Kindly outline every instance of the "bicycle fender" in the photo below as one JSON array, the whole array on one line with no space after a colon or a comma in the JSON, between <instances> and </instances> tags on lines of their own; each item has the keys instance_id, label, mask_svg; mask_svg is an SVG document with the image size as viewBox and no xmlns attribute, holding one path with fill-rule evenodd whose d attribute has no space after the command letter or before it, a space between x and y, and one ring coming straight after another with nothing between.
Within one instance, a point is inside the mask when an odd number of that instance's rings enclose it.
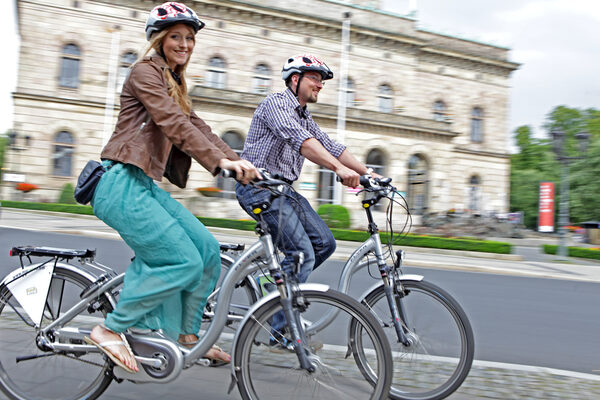
<instances>
[{"instance_id":1,"label":"bicycle fender","mask_svg":"<svg viewBox=\"0 0 600 400\"><path fill-rule=\"evenodd\" d=\"M51 281L54 269L54 263L46 263L42 264L36 264L23 268L19 268L9 273L1 283L7 287L23 308L34 324L39 328L41 322L44 309L50 288Z\"/></svg>"},{"instance_id":2,"label":"bicycle fender","mask_svg":"<svg viewBox=\"0 0 600 400\"><path fill-rule=\"evenodd\" d=\"M358 297L358 300L361 304L365 298L373 291L377 288L383 285L383 282L379 281L363 292L361 296ZM407 274L405 275L401 275L398 280L402 282L403 281L422 281L425 277L420 275L414 274Z\"/></svg>"},{"instance_id":3,"label":"bicycle fender","mask_svg":"<svg viewBox=\"0 0 600 400\"><path fill-rule=\"evenodd\" d=\"M236 362L235 361L235 352L239 338L239 335L248 321L251 320L256 310L266 303L279 296L279 291L275 291L262 298L249 309L237 330L234 338L231 353L231 362L232 386L237 381L235 375ZM326 292L331 289L328 285L313 283L306 283L298 285L301 290L308 290L315 291Z\"/></svg>"}]
</instances>

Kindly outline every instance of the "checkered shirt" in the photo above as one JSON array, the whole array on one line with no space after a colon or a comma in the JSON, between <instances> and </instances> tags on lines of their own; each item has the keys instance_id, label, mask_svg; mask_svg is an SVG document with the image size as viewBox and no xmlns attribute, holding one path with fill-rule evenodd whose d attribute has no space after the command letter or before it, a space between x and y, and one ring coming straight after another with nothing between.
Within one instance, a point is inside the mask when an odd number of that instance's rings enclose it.
<instances>
[{"instance_id":1,"label":"checkered shirt","mask_svg":"<svg viewBox=\"0 0 600 400\"><path fill-rule=\"evenodd\" d=\"M316 138L330 154L338 158L346 147L334 141L324 132L315 123L306 107L302 108L290 88L282 92L269 95L260 103L255 112L252 120L241 157L253 163L256 167L263 168L273 174L278 174L291 181L297 180L300 174L305 157L301 155L300 150L302 143L307 139Z\"/></svg>"}]
</instances>

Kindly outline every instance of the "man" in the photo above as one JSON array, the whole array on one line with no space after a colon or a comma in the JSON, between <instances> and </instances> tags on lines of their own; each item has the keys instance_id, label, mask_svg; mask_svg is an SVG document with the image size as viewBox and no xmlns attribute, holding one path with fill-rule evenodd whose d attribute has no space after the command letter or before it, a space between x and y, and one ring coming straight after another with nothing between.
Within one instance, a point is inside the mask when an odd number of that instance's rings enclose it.
<instances>
[{"instance_id":1,"label":"man","mask_svg":"<svg viewBox=\"0 0 600 400\"><path fill-rule=\"evenodd\" d=\"M290 184L298 179L305 158L336 173L345 186L358 187L361 175L369 174L373 171L361 163L342 145L330 139L313 120L307 108L307 103L316 103L325 81L333 78L333 72L320 60L311 54L293 56L287 59L282 70L282 76L288 88L282 92L271 94L263 100L255 111L241 157L255 165L281 177ZM304 262L296 279L302 283L306 281L310 272L321 264L335 251L336 243L330 230L304 197L294 191L290 196L277 198L262 215L278 245L285 255L282 265L287 272L292 267L294 254L300 252L304 253ZM253 217L252 207L270 200L270 191L237 183L236 194L240 205ZM273 334L270 345L290 348L283 331L284 318L282 314L275 314L272 322ZM285 222L279 226L280 221Z\"/></svg>"}]
</instances>

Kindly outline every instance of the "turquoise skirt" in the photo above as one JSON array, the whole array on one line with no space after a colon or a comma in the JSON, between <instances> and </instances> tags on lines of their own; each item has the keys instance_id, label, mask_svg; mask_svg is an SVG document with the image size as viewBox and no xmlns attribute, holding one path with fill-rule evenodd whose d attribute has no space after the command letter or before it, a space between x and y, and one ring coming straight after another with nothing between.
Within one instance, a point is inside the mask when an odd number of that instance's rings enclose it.
<instances>
[{"instance_id":1,"label":"turquoise skirt","mask_svg":"<svg viewBox=\"0 0 600 400\"><path fill-rule=\"evenodd\" d=\"M135 253L135 257L126 271L124 283L116 308L106 317L105 326L116 332L121 332L131 327L156 330L161 329L169 336L175 339L181 334L195 334L199 332L204 308L208 296L214 289L220 273L220 258L218 242L197 218L165 191L161 189L140 169L134 166L115 163L101 178L91 203L96 216L118 232L123 239Z\"/></svg>"}]
</instances>

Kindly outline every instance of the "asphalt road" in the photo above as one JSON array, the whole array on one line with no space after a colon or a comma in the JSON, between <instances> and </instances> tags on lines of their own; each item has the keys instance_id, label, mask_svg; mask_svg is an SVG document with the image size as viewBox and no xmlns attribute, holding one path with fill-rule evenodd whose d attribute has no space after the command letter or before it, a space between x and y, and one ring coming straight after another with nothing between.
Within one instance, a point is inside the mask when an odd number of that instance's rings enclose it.
<instances>
[{"instance_id":1,"label":"asphalt road","mask_svg":"<svg viewBox=\"0 0 600 400\"><path fill-rule=\"evenodd\" d=\"M476 341L476 360L545 367L597 374L600 367L600 317L600 284L567 280L546 279L418 268L407 266L406 272L421 274L428 280L444 288L454 296L464 308L472 324ZM138 385L127 383L111 385L102 398L110 400L143 398L212 399L239 399L236 388L227 396L226 391L230 381L230 368L197 368L187 369L174 383L159 385L154 384ZM133 254L122 241L101 239L81 236L0 228L0 277L18 266L18 259L9 257L9 248L15 245L38 245L75 248L97 248L97 261L120 271L124 270ZM311 274L311 281L336 285L343 263L331 260ZM366 270L363 275L354 279L350 293L357 296L374 282ZM458 393L450 399L471 399Z\"/></svg>"},{"instance_id":2,"label":"asphalt road","mask_svg":"<svg viewBox=\"0 0 600 400\"><path fill-rule=\"evenodd\" d=\"M600 284L596 283L511 276L407 267L405 271L423 275L431 282L443 288L455 297L465 310L473 327L476 341L475 359L489 361L539 366L596 374L600 367ZM134 253L121 241L60 234L6 229L0 231L0 276L4 276L17 265L18 259L9 257L8 250L14 245L27 244L76 248L97 248L97 261L119 271L124 271ZM337 261L328 261L312 273L309 281L324 283L336 287L344 263ZM376 281L366 270L352 280L351 293L356 298Z\"/></svg>"}]
</instances>

